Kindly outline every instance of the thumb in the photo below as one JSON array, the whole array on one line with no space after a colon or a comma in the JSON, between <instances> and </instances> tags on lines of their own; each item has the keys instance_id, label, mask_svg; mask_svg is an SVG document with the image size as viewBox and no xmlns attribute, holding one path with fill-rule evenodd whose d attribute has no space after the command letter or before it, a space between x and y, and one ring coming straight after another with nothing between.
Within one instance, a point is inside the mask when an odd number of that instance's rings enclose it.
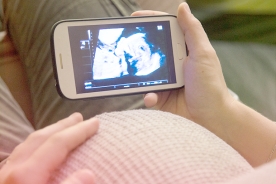
<instances>
[{"instance_id":1,"label":"thumb","mask_svg":"<svg viewBox=\"0 0 276 184\"><path fill-rule=\"evenodd\" d=\"M189 50L189 56L192 57L196 57L201 54L203 50L207 48L212 48L212 47L207 35L204 30L200 22L197 18L195 18L186 2L185 2L181 4L180 5L178 9L178 16L177 16L179 24L185 37L185 39L187 46Z\"/></svg>"},{"instance_id":2,"label":"thumb","mask_svg":"<svg viewBox=\"0 0 276 184\"><path fill-rule=\"evenodd\" d=\"M62 184L93 184L97 183L95 181L95 177L93 173L89 170L79 170L74 173L61 183Z\"/></svg>"}]
</instances>

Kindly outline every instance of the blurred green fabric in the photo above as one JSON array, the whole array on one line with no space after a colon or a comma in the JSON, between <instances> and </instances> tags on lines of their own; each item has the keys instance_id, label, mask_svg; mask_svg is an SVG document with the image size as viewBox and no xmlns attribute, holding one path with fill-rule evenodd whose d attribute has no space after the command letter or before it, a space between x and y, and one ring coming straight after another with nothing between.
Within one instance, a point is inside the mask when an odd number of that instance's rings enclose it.
<instances>
[{"instance_id":1,"label":"blurred green fabric","mask_svg":"<svg viewBox=\"0 0 276 184\"><path fill-rule=\"evenodd\" d=\"M230 12L235 13L257 14L275 14L276 12L275 0L187 0L187 1L192 7L197 8L214 9L227 12L230 13Z\"/></svg>"},{"instance_id":2,"label":"blurred green fabric","mask_svg":"<svg viewBox=\"0 0 276 184\"><path fill-rule=\"evenodd\" d=\"M268 0L264 1L260 0L208 0L188 0L188 2L196 16L200 19L210 39L215 40L240 41L238 42L252 42L263 43L276 44L276 0Z\"/></svg>"},{"instance_id":3,"label":"blurred green fabric","mask_svg":"<svg viewBox=\"0 0 276 184\"><path fill-rule=\"evenodd\" d=\"M253 14L255 15L247 14L222 14L209 18L202 21L203 26L208 35L210 39L215 40L225 40L229 41L248 42L266 43L271 44L276 44L276 15L261 15Z\"/></svg>"}]
</instances>

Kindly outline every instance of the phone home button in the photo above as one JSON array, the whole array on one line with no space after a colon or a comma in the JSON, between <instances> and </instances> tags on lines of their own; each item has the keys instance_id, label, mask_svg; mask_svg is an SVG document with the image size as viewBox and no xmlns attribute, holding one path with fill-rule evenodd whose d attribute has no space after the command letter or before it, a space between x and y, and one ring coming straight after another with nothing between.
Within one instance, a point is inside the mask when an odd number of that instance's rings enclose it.
<instances>
[{"instance_id":1,"label":"phone home button","mask_svg":"<svg viewBox=\"0 0 276 184\"><path fill-rule=\"evenodd\" d=\"M183 46L179 43L177 43L177 47L178 59L181 60L183 59Z\"/></svg>"}]
</instances>

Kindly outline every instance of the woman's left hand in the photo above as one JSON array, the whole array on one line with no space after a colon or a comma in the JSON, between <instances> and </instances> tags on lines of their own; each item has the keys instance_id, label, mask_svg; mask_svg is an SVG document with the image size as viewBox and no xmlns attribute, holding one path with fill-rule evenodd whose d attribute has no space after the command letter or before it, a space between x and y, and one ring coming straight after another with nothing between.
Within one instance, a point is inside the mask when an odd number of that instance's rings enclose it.
<instances>
[{"instance_id":1,"label":"woman's left hand","mask_svg":"<svg viewBox=\"0 0 276 184\"><path fill-rule=\"evenodd\" d=\"M78 113L75 113L70 116L50 126L32 133L24 142L17 146L10 156L3 167L0 171L0 184L30 184L34 183L39 184L46 184L55 170L65 161L70 152L83 143L97 132L99 125L98 119L94 118L84 121L82 115ZM81 170L72 175L63 182L63 184L84 183L94 183L94 176L88 170Z\"/></svg>"}]
</instances>

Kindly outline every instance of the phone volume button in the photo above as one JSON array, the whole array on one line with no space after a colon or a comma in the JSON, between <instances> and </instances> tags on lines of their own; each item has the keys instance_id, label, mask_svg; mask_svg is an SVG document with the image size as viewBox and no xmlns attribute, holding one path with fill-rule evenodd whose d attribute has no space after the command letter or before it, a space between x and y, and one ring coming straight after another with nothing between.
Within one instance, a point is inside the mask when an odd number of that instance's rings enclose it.
<instances>
[{"instance_id":1,"label":"phone volume button","mask_svg":"<svg viewBox=\"0 0 276 184\"><path fill-rule=\"evenodd\" d=\"M63 61L62 54L59 54L60 64L60 68L63 69Z\"/></svg>"}]
</instances>

